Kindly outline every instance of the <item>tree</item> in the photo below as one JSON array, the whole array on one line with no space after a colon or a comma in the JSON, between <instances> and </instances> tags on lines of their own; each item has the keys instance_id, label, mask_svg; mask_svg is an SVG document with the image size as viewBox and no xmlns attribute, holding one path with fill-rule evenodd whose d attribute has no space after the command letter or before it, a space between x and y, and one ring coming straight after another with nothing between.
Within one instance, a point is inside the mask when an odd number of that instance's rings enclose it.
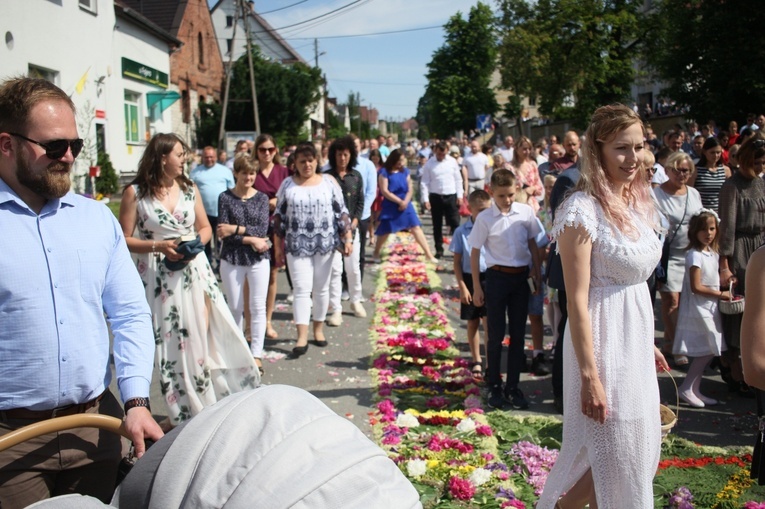
<instances>
[{"instance_id":1,"label":"tree","mask_svg":"<svg viewBox=\"0 0 765 509\"><path fill-rule=\"evenodd\" d=\"M96 188L97 192L107 196L117 193L119 190L119 178L111 162L110 157L106 152L99 152L97 163L100 168L100 175L95 178Z\"/></svg>"},{"instance_id":2,"label":"tree","mask_svg":"<svg viewBox=\"0 0 765 509\"><path fill-rule=\"evenodd\" d=\"M213 146L217 147L219 142L218 138L219 132L219 128L222 117L222 106L218 103L204 103L199 105L199 122L196 128L197 147Z\"/></svg>"},{"instance_id":3,"label":"tree","mask_svg":"<svg viewBox=\"0 0 765 509\"><path fill-rule=\"evenodd\" d=\"M470 9L467 21L460 12L451 17L445 26L446 38L444 45L435 52L428 68L425 98L419 102L428 110L417 113L419 118L428 117L427 126L432 133L442 136L446 136L458 130L467 130L475 127L477 114L494 114L499 109L494 92L490 85L491 77L496 65L496 37L494 31L493 14L488 5L480 2Z\"/></svg>"},{"instance_id":4,"label":"tree","mask_svg":"<svg viewBox=\"0 0 765 509\"><path fill-rule=\"evenodd\" d=\"M634 76L633 63L638 48L643 40L639 31L639 15L643 0L540 0L534 3L526 0L499 0L498 30L503 34L498 50L503 86L509 89L517 99L509 107L511 112L516 110L522 98L538 94L541 114L551 117L571 119L578 127L585 127L594 109L605 104L628 100Z\"/></svg>"},{"instance_id":5,"label":"tree","mask_svg":"<svg viewBox=\"0 0 765 509\"><path fill-rule=\"evenodd\" d=\"M284 65L264 58L257 47L252 48L260 122L263 132L274 135L277 139L292 142L300 141L301 131L309 116L309 111L320 98L321 70L299 63ZM231 83L230 100L226 121L226 130L245 131L254 130L254 119L251 98L247 56L245 53L233 66Z\"/></svg>"},{"instance_id":6,"label":"tree","mask_svg":"<svg viewBox=\"0 0 765 509\"><path fill-rule=\"evenodd\" d=\"M663 92L679 104L688 106L693 117L702 122L712 118L722 125L733 119L741 122L749 112L765 111L765 83L762 78L762 63L765 59L765 10L751 3L740 0L685 0L681 1L663 0L656 3L656 9L650 19L653 30L646 54L646 61L660 79L668 85Z\"/></svg>"}]
</instances>

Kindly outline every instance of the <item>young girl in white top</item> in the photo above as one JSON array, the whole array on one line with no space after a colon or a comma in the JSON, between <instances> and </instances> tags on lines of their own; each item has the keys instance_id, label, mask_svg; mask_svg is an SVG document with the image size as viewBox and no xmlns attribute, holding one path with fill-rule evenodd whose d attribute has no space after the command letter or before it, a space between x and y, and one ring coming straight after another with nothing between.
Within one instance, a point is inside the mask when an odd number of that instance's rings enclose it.
<instances>
[{"instance_id":1,"label":"young girl in white top","mask_svg":"<svg viewBox=\"0 0 765 509\"><path fill-rule=\"evenodd\" d=\"M686 276L683 283L676 334L674 342L673 354L694 357L684 382L679 388L679 398L691 406L700 408L709 405L714 405L719 402L700 393L700 385L704 370L715 356L719 356L725 347L722 337L721 317L718 308L718 300L729 298L729 292L719 290L718 239L719 218L713 210L704 208L690 219L688 235L689 245L685 260Z\"/></svg>"}]
</instances>

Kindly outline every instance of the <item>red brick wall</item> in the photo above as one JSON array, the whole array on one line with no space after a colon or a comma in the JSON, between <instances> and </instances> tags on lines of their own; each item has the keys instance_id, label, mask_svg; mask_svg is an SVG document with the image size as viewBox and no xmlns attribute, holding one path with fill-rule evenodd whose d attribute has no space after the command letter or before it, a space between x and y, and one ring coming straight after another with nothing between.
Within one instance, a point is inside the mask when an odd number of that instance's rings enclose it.
<instances>
[{"instance_id":1,"label":"red brick wall","mask_svg":"<svg viewBox=\"0 0 765 509\"><path fill-rule=\"evenodd\" d=\"M221 100L224 75L224 67L207 3L207 0L187 0L184 14L176 37L184 43L180 50L172 54L170 58L170 81L178 86L179 90L195 90L199 97L204 96L206 101L215 100ZM200 63L200 33L201 35L201 50L204 60ZM197 110L197 104L192 104L192 111Z\"/></svg>"}]
</instances>

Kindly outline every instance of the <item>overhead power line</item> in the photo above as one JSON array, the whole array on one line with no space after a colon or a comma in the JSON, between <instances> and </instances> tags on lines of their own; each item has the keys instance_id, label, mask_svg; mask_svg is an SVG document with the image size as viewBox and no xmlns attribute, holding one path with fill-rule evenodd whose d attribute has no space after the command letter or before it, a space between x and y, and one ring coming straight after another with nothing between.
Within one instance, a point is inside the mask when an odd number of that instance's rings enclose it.
<instances>
[{"instance_id":1,"label":"overhead power line","mask_svg":"<svg viewBox=\"0 0 765 509\"><path fill-rule=\"evenodd\" d=\"M257 13L260 15L276 12L290 8L303 3L307 2L309 0L302 0L300 1L287 6L276 9L269 11Z\"/></svg>"},{"instance_id":2,"label":"overhead power line","mask_svg":"<svg viewBox=\"0 0 765 509\"><path fill-rule=\"evenodd\" d=\"M262 31L267 33L273 31L277 31L302 25L325 17L364 1L365 0L355 0L338 8L315 17L289 25L264 31ZM261 33L259 32L252 32L255 33Z\"/></svg>"},{"instance_id":3,"label":"overhead power line","mask_svg":"<svg viewBox=\"0 0 765 509\"><path fill-rule=\"evenodd\" d=\"M417 86L419 87L428 85L425 83L416 84L414 83L397 83L387 82L389 83L379 82L361 81L347 80L331 78L332 81L342 82L349 83L370 84L374 85L397 86Z\"/></svg>"},{"instance_id":4,"label":"overhead power line","mask_svg":"<svg viewBox=\"0 0 765 509\"><path fill-rule=\"evenodd\" d=\"M362 37L393 34L400 33L411 32L443 28L442 24L436 26L432 26L409 29L382 32L359 34L345 35L329 36L307 37L286 37L285 40L328 39L345 38Z\"/></svg>"}]
</instances>

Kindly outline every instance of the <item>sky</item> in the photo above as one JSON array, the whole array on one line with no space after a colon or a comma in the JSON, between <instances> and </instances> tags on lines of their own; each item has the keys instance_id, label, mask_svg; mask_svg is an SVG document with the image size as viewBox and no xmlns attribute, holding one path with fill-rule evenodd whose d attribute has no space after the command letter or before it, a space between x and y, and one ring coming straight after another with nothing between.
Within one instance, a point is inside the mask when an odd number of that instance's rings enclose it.
<instances>
[{"instance_id":1,"label":"sky","mask_svg":"<svg viewBox=\"0 0 765 509\"><path fill-rule=\"evenodd\" d=\"M318 38L319 66L327 77L330 97L336 97L339 103L346 103L349 92L360 93L361 104L378 109L381 119L403 121L416 115L417 104L425 89L427 66L435 50L442 46L444 38L443 26L458 10L465 17L477 0L257 0L254 7L309 64L315 64L314 38ZM367 34L422 28L438 28L391 34L341 38L322 38L330 36ZM293 28L277 29L319 16L352 3L335 14ZM494 8L494 2L484 1Z\"/></svg>"}]
</instances>

